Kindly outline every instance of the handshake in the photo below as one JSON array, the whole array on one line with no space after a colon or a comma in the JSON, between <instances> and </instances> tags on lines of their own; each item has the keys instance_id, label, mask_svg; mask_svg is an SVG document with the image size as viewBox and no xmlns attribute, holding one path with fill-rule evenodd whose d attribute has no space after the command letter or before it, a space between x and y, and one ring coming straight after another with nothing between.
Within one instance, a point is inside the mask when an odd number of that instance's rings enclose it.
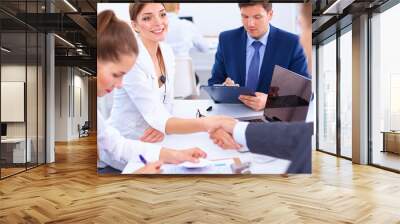
<instances>
[{"instance_id":1,"label":"handshake","mask_svg":"<svg viewBox=\"0 0 400 224\"><path fill-rule=\"evenodd\" d=\"M219 146L223 149L233 149L237 150L241 148L242 146L235 141L233 136L233 132L235 127L238 122L239 121L235 119L227 116L208 116L210 117L205 117L201 118L203 121L205 129L206 130L208 131L210 137L213 141L213 142Z\"/></svg>"}]
</instances>

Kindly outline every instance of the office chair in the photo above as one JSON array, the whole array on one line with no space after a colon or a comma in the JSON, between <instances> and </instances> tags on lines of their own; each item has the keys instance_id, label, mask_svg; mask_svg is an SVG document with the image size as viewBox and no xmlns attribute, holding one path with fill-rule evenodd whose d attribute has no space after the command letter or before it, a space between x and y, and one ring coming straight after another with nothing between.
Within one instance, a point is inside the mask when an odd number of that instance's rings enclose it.
<instances>
[{"instance_id":1,"label":"office chair","mask_svg":"<svg viewBox=\"0 0 400 224\"><path fill-rule=\"evenodd\" d=\"M175 62L175 68L176 68L174 84L174 97L177 98L185 98L191 96L198 96L199 92L196 86L195 73L192 64L192 59L189 57L176 57Z\"/></svg>"},{"instance_id":2,"label":"office chair","mask_svg":"<svg viewBox=\"0 0 400 224\"><path fill-rule=\"evenodd\" d=\"M78 125L79 133L79 138L82 137L87 137L89 134L90 125L89 121L85 121L84 126L83 124L80 128L80 125Z\"/></svg>"}]
</instances>

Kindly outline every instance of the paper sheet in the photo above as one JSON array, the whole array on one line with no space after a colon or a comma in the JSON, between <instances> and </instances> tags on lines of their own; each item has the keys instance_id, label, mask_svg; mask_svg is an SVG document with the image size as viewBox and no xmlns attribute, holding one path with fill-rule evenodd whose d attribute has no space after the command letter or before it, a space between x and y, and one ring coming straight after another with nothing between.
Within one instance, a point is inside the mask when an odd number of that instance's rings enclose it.
<instances>
[{"instance_id":1,"label":"paper sheet","mask_svg":"<svg viewBox=\"0 0 400 224\"><path fill-rule=\"evenodd\" d=\"M210 165L203 168L186 168L180 165L169 164L165 164L162 166L163 174L232 174L231 166L234 162L234 160L232 159L228 159L224 160L210 161Z\"/></svg>"}]
</instances>

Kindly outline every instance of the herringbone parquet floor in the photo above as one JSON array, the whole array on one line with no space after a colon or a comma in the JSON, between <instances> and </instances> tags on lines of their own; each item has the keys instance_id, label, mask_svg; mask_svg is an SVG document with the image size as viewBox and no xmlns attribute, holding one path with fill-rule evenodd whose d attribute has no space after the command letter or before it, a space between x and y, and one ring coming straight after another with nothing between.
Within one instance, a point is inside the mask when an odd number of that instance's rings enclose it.
<instances>
[{"instance_id":1,"label":"herringbone parquet floor","mask_svg":"<svg viewBox=\"0 0 400 224\"><path fill-rule=\"evenodd\" d=\"M322 223L400 223L400 175L372 167L355 165L348 161L318 152L313 153L313 175L293 175L288 177L256 175L252 176L188 176L184 177L164 176L115 176L99 177L96 172L96 143L94 138L86 138L80 141L57 145L55 164L46 165L0 181L0 223L172 223Z\"/></svg>"}]
</instances>

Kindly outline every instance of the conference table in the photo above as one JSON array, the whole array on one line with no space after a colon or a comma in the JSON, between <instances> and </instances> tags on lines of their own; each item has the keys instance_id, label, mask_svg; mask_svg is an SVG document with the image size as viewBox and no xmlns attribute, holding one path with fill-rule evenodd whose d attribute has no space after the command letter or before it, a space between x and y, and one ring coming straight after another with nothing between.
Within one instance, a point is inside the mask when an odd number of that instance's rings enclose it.
<instances>
[{"instance_id":1,"label":"conference table","mask_svg":"<svg viewBox=\"0 0 400 224\"><path fill-rule=\"evenodd\" d=\"M194 147L198 147L206 152L208 160L217 161L226 161L233 158L239 159L241 163L250 162L250 172L253 174L281 174L285 173L290 164L290 161L273 157L252 153L247 148L243 148L238 151L236 150L226 150L222 149L211 140L208 133L201 132L199 133L181 135L166 135L163 141L157 144L166 147L178 149L182 149ZM182 118L195 118L198 111L203 115L207 116L212 115L225 115L237 118L241 117L258 116L262 115L264 112L255 112L241 104L216 104L211 100L174 100L173 105L173 115ZM123 174L130 174L143 165L136 162L136 160L128 162L122 173ZM170 169L162 169L164 170L163 174L182 174ZM187 173L202 174L210 174L210 172L204 171L199 171L197 172L189 172ZM229 174L222 170L220 174ZM218 170L211 173L218 174Z\"/></svg>"}]
</instances>

